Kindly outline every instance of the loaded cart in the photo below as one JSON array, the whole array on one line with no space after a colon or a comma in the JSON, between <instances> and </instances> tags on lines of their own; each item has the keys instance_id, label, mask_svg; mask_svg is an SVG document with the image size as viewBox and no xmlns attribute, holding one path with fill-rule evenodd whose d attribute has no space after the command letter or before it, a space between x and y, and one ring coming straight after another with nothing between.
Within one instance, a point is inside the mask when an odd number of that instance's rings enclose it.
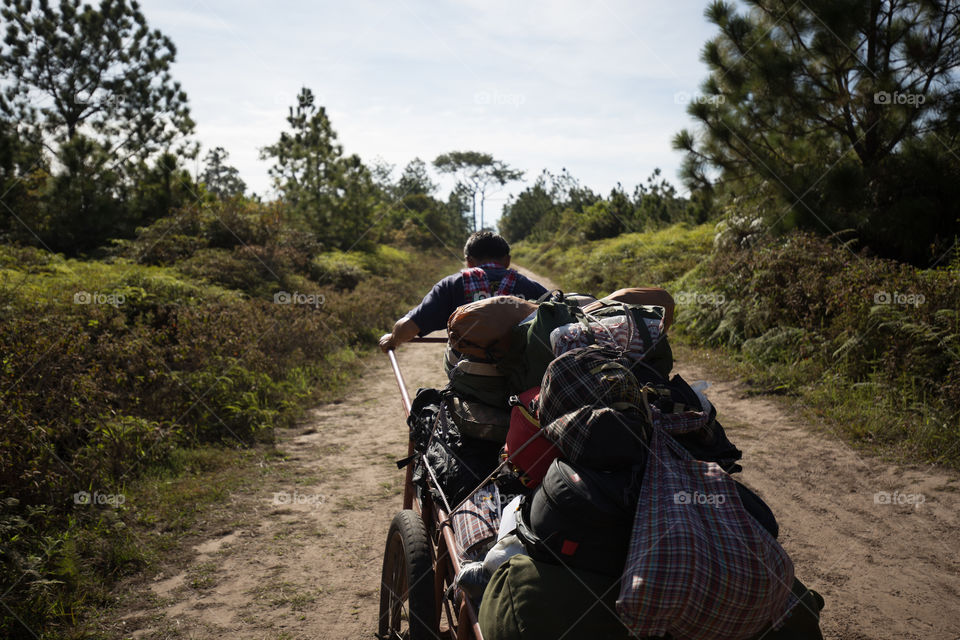
<instances>
[{"instance_id":1,"label":"loaded cart","mask_svg":"<svg viewBox=\"0 0 960 640\"><path fill-rule=\"evenodd\" d=\"M414 640L442 638L482 640L476 612L469 598L461 598L459 604L448 594L461 567L458 545L450 520L450 506L437 504L429 494L418 495L413 484L412 464L407 464L404 484L403 507L392 520L387 538L383 562L379 614L378 637L385 640L403 639ZM410 416L411 401L395 354L392 350L387 353L398 384L405 415ZM446 343L446 338L417 338L414 342ZM414 456L414 443L411 437L407 457Z\"/></svg>"},{"instance_id":2,"label":"loaded cart","mask_svg":"<svg viewBox=\"0 0 960 640\"><path fill-rule=\"evenodd\" d=\"M646 290L625 290L581 307L574 301L541 302L530 318L508 329L511 347L502 358L465 357L448 369L449 384L442 389L420 389L412 403L393 350L388 352L410 430L408 454L397 466L406 469L403 507L390 524L383 562L378 633L383 640L482 639L482 629L497 639L671 637L692 640L822 640L818 619L824 600L796 579L792 561L778 542L777 520L763 500L734 478L743 453L728 439L709 398L672 372L672 354L665 336L669 308L614 300L618 293L646 295ZM452 350L468 341L457 333L453 316L447 326ZM509 307L494 297L472 304ZM446 343L444 337L416 341ZM466 328L484 325L475 317Z\"/></svg>"}]
</instances>

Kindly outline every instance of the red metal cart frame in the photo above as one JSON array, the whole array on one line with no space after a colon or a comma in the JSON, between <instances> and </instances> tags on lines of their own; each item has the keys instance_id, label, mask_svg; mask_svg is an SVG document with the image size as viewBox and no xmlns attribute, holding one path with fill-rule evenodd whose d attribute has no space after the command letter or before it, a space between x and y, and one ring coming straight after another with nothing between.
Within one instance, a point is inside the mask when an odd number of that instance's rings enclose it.
<instances>
[{"instance_id":1,"label":"red metal cart frame","mask_svg":"<svg viewBox=\"0 0 960 640\"><path fill-rule=\"evenodd\" d=\"M482 640L476 612L468 598L463 598L458 609L446 594L461 568L454 534L447 512L427 495L419 500L412 479L412 464L408 463L405 471L403 509L394 518L389 531L383 561L378 634L381 639L432 640L440 638ZM410 414L411 402L394 350L387 352L399 388L405 416ZM415 338L413 342L446 343L446 338ZM414 444L411 438L407 457L414 456Z\"/></svg>"}]
</instances>

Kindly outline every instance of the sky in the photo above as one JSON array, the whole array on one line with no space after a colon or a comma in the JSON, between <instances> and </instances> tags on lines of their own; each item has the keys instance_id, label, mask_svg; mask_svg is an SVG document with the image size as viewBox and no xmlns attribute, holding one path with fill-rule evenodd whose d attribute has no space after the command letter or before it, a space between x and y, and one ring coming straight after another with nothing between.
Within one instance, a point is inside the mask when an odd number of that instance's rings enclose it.
<instances>
[{"instance_id":1,"label":"sky","mask_svg":"<svg viewBox=\"0 0 960 640\"><path fill-rule=\"evenodd\" d=\"M277 140L301 86L309 87L327 111L346 153L357 153L367 164L379 159L396 166L395 176L415 156L429 163L439 154L456 150L483 151L525 172L525 180L487 198L487 217L497 217L505 198L531 184L544 168L556 174L565 168L585 185L605 195L619 182L629 191L658 167L682 191L676 172L683 157L669 145L674 133L692 124L684 103L697 94L707 71L699 58L701 47L716 32L703 17L704 3L693 0L504 1L496 0L383 0L254 2L247 0L141 0L149 25L169 35L178 49L173 74L187 92L203 156L211 147L224 146L251 191L270 197L269 162L259 159L259 150ZM435 176L444 199L453 182Z\"/></svg>"}]
</instances>

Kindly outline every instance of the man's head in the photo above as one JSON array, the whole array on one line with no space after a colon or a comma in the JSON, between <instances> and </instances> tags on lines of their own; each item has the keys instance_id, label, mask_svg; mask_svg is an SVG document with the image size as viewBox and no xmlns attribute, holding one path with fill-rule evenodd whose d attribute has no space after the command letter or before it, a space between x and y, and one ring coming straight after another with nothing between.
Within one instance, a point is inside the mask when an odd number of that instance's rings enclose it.
<instances>
[{"instance_id":1,"label":"man's head","mask_svg":"<svg viewBox=\"0 0 960 640\"><path fill-rule=\"evenodd\" d=\"M468 267L475 267L488 262L495 262L505 267L509 267L510 261L510 246L502 236L489 231L479 231L474 233L468 238L464 247L464 254Z\"/></svg>"}]
</instances>

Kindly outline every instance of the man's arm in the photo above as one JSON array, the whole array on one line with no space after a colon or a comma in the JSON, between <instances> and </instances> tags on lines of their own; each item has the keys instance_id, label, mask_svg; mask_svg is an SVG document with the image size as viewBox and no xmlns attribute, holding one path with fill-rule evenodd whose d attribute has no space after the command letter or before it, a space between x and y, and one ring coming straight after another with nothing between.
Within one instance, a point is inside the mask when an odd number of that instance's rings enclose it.
<instances>
[{"instance_id":1,"label":"man's arm","mask_svg":"<svg viewBox=\"0 0 960 640\"><path fill-rule=\"evenodd\" d=\"M401 344L409 341L419 333L420 329L416 323L408 317L404 317L396 322L392 332L381 337L379 344L382 351L386 352L397 347Z\"/></svg>"},{"instance_id":2,"label":"man's arm","mask_svg":"<svg viewBox=\"0 0 960 640\"><path fill-rule=\"evenodd\" d=\"M446 277L435 285L418 306L396 322L392 332L383 336L380 340L380 347L384 351L394 348L420 334L427 334L437 330L445 329L448 318L457 305L455 303L457 274ZM459 296L462 298L462 288Z\"/></svg>"}]
</instances>

